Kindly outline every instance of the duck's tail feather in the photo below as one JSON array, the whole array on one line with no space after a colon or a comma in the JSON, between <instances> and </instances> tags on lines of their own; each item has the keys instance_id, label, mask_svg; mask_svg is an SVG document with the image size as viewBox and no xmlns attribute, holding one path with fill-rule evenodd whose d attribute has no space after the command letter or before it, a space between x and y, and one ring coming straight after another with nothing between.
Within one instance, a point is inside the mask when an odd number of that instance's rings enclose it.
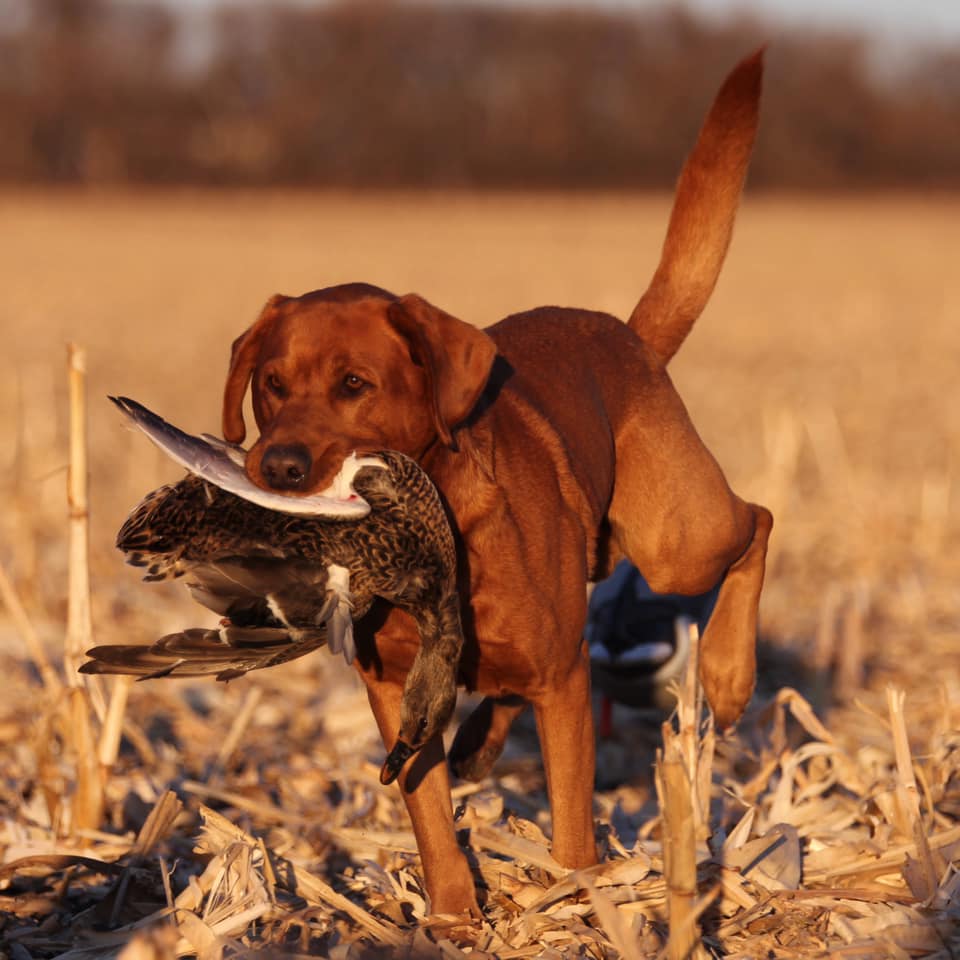
<instances>
[{"instance_id":1,"label":"duck's tail feather","mask_svg":"<svg viewBox=\"0 0 960 960\"><path fill-rule=\"evenodd\" d=\"M80 672L90 674L118 674L135 676L139 679L215 676L219 680L234 679L252 670L266 668L298 658L326 644L326 629L293 631L284 628L238 627L230 625L214 629L193 628L165 636L151 645L101 645L86 651L90 659L80 667Z\"/></svg>"}]
</instances>

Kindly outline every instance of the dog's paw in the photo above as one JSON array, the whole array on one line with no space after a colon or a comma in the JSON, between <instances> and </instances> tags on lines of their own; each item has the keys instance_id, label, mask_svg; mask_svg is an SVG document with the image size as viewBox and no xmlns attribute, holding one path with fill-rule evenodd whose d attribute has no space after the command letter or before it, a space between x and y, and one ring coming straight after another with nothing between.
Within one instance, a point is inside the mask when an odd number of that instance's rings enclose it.
<instances>
[{"instance_id":1,"label":"dog's paw","mask_svg":"<svg viewBox=\"0 0 960 960\"><path fill-rule=\"evenodd\" d=\"M739 719L745 710L751 698L755 683L755 663L752 659L747 663L726 662L718 668L701 659L700 676L707 700L713 712L716 728L721 731L731 728Z\"/></svg>"},{"instance_id":2,"label":"dog's paw","mask_svg":"<svg viewBox=\"0 0 960 960\"><path fill-rule=\"evenodd\" d=\"M488 776L502 751L502 745L498 748L486 745L470 753L456 753L452 747L449 759L450 768L454 775L461 779L473 782L479 782Z\"/></svg>"}]
</instances>

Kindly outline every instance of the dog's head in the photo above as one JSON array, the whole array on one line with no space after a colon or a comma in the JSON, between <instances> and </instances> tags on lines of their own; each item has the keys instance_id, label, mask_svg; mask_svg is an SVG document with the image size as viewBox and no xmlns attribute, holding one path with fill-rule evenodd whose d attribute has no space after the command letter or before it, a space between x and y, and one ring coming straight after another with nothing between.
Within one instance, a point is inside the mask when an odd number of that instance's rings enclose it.
<instances>
[{"instance_id":1,"label":"dog's head","mask_svg":"<svg viewBox=\"0 0 960 960\"><path fill-rule=\"evenodd\" d=\"M234 342L223 402L223 437L240 444L246 435L242 406L248 384L252 384L253 409L260 435L246 458L246 471L253 482L265 488L307 494L326 488L348 455L392 448L418 459L435 440L452 447L454 428L468 416L487 382L496 351L493 341L483 332L439 310L415 294L399 298L366 284L349 284L293 297L273 296L254 324Z\"/></svg>"}]
</instances>

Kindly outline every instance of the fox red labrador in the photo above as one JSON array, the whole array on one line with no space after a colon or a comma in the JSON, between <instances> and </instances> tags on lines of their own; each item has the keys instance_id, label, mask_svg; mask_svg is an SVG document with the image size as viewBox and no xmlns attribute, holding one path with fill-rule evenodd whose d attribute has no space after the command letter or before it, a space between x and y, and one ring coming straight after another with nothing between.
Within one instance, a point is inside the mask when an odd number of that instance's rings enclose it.
<instances>
[{"instance_id":1,"label":"fox red labrador","mask_svg":"<svg viewBox=\"0 0 960 960\"><path fill-rule=\"evenodd\" d=\"M725 80L680 176L661 261L627 324L603 313L547 306L517 314L479 330L413 294L400 297L366 283L335 286L296 297L273 296L254 325L235 342L224 396L223 433L236 443L246 436L241 404L250 381L259 437L245 461L252 482L297 496L325 488L349 453L393 448L418 459L439 488L457 533L466 644L460 665L459 681L486 697L458 732L449 763L460 776L483 777L499 754L512 721L528 703L535 709L553 821L552 852L558 863L576 869L596 862L592 807L594 744L588 655L583 642L587 582L604 576L621 556L631 559L655 591L699 595L723 580L715 608L703 637L700 666L704 688L720 728L736 722L751 696L755 673L756 615L772 518L767 509L738 499L692 424L666 369L712 292L726 252L756 130L763 57L759 52L741 62ZM443 742L435 735L404 769L399 780L417 839L433 913L477 912L474 880L455 836ZM358 625L358 665L388 750L397 737L402 682L417 650L418 634L412 619L398 609L383 609Z\"/></svg>"}]
</instances>

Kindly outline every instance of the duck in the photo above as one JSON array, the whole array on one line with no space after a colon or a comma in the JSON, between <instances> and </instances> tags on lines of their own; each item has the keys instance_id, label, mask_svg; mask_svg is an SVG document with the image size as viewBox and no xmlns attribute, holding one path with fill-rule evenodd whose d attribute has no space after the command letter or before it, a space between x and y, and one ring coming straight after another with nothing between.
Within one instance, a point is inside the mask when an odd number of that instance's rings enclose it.
<instances>
[{"instance_id":1,"label":"duck","mask_svg":"<svg viewBox=\"0 0 960 960\"><path fill-rule=\"evenodd\" d=\"M610 577L596 584L590 593L584 637L590 656L592 685L601 694L599 732L602 740L612 736L612 703L617 702L629 707L671 709L675 698L670 687L680 679L691 652L690 628L694 623L703 630L716 600L717 588L697 596L653 593L637 567L624 560L615 567Z\"/></svg>"},{"instance_id":2,"label":"duck","mask_svg":"<svg viewBox=\"0 0 960 960\"><path fill-rule=\"evenodd\" d=\"M184 580L194 599L223 618L216 629L188 628L146 645L114 644L92 647L80 669L85 674L123 674L145 679L211 676L226 681L303 656L323 646L352 664L356 657L352 623L365 615L378 597L409 612L417 624L421 643L405 680L398 737L381 768L381 782L391 783L411 756L448 725L456 703L458 669L463 643L453 534L437 490L415 460L391 449L347 458L330 487L319 494L294 498L259 489L243 473L244 449L209 435L189 435L130 398L110 398L132 423L189 472L182 480L150 492L132 511L117 534L116 545L129 564L145 569L144 581Z\"/></svg>"}]
</instances>

